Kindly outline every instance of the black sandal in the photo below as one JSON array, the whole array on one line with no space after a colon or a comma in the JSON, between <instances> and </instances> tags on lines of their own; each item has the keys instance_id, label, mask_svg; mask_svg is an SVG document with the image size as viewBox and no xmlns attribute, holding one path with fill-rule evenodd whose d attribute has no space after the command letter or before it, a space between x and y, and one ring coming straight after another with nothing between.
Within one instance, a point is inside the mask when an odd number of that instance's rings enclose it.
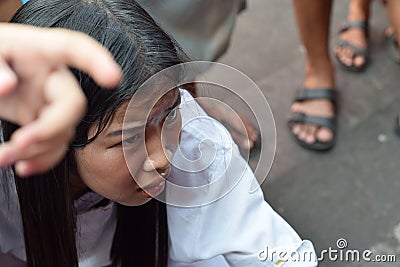
<instances>
[{"instance_id":1,"label":"black sandal","mask_svg":"<svg viewBox=\"0 0 400 267\"><path fill-rule=\"evenodd\" d=\"M340 38L336 44L337 47L344 48L349 48L354 51L353 58L352 57L353 61L355 57L362 56L366 59L363 65L359 66L351 65L349 66L343 63L338 55L335 52L335 56L337 60L343 68L349 71L356 72L363 72L368 62L368 44L365 48L357 46L348 41ZM346 22L342 27L339 32L339 34L340 34L347 31L351 29L357 28L362 29L365 33L367 39L368 37L368 23L364 21L352 21L350 22Z\"/></svg>"},{"instance_id":2,"label":"black sandal","mask_svg":"<svg viewBox=\"0 0 400 267\"><path fill-rule=\"evenodd\" d=\"M325 127L329 128L333 132L333 136L331 140L327 142L321 142L317 141L311 144L307 143L300 139L292 132L292 134L296 140L302 147L313 150L320 151L326 151L330 149L335 145L337 128L336 121L336 116L332 117L312 116L304 113L294 112L292 116L288 121L289 127L292 130L293 124L303 123L309 124L313 124L319 127ZM328 89L324 88L322 89L304 89L300 91L294 102L302 102L307 100L318 99L325 99L330 100L334 104L335 112L336 114L336 91L333 89Z\"/></svg>"}]
</instances>

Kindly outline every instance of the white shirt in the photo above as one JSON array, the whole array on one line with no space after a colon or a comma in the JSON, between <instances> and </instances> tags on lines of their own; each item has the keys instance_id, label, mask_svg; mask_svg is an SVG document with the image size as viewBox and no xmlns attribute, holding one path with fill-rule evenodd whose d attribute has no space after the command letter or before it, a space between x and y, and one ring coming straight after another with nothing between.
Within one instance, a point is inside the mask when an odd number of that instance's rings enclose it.
<instances>
[{"instance_id":1,"label":"white shirt","mask_svg":"<svg viewBox=\"0 0 400 267\"><path fill-rule=\"evenodd\" d=\"M317 266L314 249L310 241L302 241L296 233L264 200L260 187L254 192L249 192L251 182L255 179L251 169L240 155L228 132L216 121L208 116L185 90L181 90L182 101L180 108L182 119L182 129L180 149L174 156L172 163L172 169L166 188L167 210L170 243L168 267L220 267L229 266L234 267L299 266ZM81 206L90 200L95 204L102 198L94 193L87 193L74 203L78 210L77 228L80 233L77 237L80 267L89 267L106 266L110 264L109 255L116 222L113 202L107 206L84 212L87 207ZM25 260L25 254L21 222L15 188L11 187L10 207L0 187L0 252L0 267L19 267L24 265L2 265L13 257ZM290 256L298 254L303 261L291 260ZM285 257L279 257L279 252L286 252Z\"/></svg>"}]
</instances>

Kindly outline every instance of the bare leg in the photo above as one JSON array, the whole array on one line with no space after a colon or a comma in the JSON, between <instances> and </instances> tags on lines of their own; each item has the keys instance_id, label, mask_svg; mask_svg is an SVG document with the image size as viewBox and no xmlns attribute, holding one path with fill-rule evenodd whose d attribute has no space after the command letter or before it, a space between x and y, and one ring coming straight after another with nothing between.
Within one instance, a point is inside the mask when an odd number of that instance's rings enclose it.
<instances>
[{"instance_id":1,"label":"bare leg","mask_svg":"<svg viewBox=\"0 0 400 267\"><path fill-rule=\"evenodd\" d=\"M388 14L392 27L392 29L397 39L397 42L400 43L400 1L396 0L388 0L387 2L387 6Z\"/></svg>"},{"instance_id":2,"label":"bare leg","mask_svg":"<svg viewBox=\"0 0 400 267\"><path fill-rule=\"evenodd\" d=\"M307 56L306 75L303 86L308 89L319 88L334 88L334 69L328 51L328 44L330 20L332 0L293 0L293 3L297 19L297 23L302 41L305 47ZM324 142L330 141L333 137L332 131L327 128L317 128L317 126L310 124L297 124L293 126L292 130L299 138L307 143L313 143L317 141ZM331 101L327 100L309 100L301 103L297 102L292 105L292 111L306 113L307 115L334 117L334 107Z\"/></svg>"},{"instance_id":3,"label":"bare leg","mask_svg":"<svg viewBox=\"0 0 400 267\"><path fill-rule=\"evenodd\" d=\"M349 5L349 11L347 19L348 22L362 21L367 22L369 21L370 13L370 8L371 0L352 0ZM358 56L354 57L354 50L350 47L335 47L334 51L336 55L338 55L340 61L347 66L354 66L359 67L363 66L366 62L365 56ZM367 47L368 37L363 29L359 28L352 28L340 34L340 39L345 40L349 42L356 47L365 48Z\"/></svg>"}]
</instances>

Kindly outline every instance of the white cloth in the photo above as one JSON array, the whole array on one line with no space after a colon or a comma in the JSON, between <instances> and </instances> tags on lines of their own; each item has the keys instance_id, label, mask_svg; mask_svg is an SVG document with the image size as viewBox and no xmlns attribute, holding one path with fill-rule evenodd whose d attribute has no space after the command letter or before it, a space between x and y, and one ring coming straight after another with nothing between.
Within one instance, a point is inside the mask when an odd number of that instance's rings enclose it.
<instances>
[{"instance_id":1,"label":"white cloth","mask_svg":"<svg viewBox=\"0 0 400 267\"><path fill-rule=\"evenodd\" d=\"M253 193L249 192L250 182L254 179L254 175L239 153L229 134L213 119L207 116L187 92L181 90L182 102L180 108L183 124L181 146L181 154L174 155L172 171L166 189L167 202L171 201L179 206L167 205L167 214L170 242L169 267L221 267L292 266L301 267L317 265L316 260L299 262L283 260L276 257L279 251L286 251L289 256L292 252L316 254L310 241L302 241L296 233L265 201L260 188ZM79 267L107 266L111 263L108 257L115 227L114 205L112 203L106 206L84 212L78 212L78 231L77 240L80 259ZM0 252L0 267L14 267L14 265L2 265L6 260L15 257L25 261L25 255L21 223L15 189L11 186L10 205L5 198L1 187L0 190ZM78 210L88 208L82 207L82 203L87 203L89 198L94 204L99 200L95 193L83 195L76 203ZM187 187L189 194L176 197L174 184ZM189 169L182 169L185 159L185 155L187 160L192 160L195 164ZM276 252L273 258L269 257L264 257L272 251ZM179 207L182 203L192 207ZM200 185L200 189L194 188Z\"/></svg>"},{"instance_id":2,"label":"white cloth","mask_svg":"<svg viewBox=\"0 0 400 267\"><path fill-rule=\"evenodd\" d=\"M263 194L260 188L254 192L249 192L251 183L255 178L250 168L241 156L237 147L228 133L218 122L207 116L187 92L182 91L183 100L181 106L181 111L183 124L181 144L182 154L196 161L197 170L180 170L175 167L169 180L183 186L193 187L204 185L201 189L191 192L191 199L182 193L173 201L178 204L193 203L201 204L210 202L226 193L226 195L210 204L192 208L183 208L168 206L167 214L171 240L170 255L171 259L178 262L192 262L211 258L217 255L222 255L231 267L282 266L317 266L316 258L312 256L312 261L296 262L297 258L290 262L288 257L277 258L278 251L287 250L288 254L315 255L311 241L302 241L296 233L280 216L276 214L264 199ZM178 167L185 165L179 162L181 158L178 153L173 157ZM270 253L276 251L274 259L266 258L262 251ZM167 201L169 196L173 197L177 195L170 192L167 183ZM179 197L186 201L179 202ZM208 150L215 150L212 154Z\"/></svg>"}]
</instances>

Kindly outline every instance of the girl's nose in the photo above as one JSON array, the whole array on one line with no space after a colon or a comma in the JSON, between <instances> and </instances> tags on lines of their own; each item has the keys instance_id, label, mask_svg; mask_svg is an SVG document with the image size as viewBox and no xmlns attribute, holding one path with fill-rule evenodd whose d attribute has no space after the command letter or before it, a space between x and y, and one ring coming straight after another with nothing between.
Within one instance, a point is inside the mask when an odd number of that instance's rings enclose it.
<instances>
[{"instance_id":1,"label":"girl's nose","mask_svg":"<svg viewBox=\"0 0 400 267\"><path fill-rule=\"evenodd\" d=\"M162 148L161 146L161 148L148 154L148 158L145 161L143 165L143 169L148 172L150 172L156 170L161 174L167 169L169 168L170 164L170 163ZM165 152L168 153L168 150Z\"/></svg>"},{"instance_id":2,"label":"girl's nose","mask_svg":"<svg viewBox=\"0 0 400 267\"><path fill-rule=\"evenodd\" d=\"M167 175L170 167L170 163L168 159L172 157L172 152L168 149L163 147L161 140L161 135L157 134L146 139L146 149L148 156L143 165L144 171L149 172L156 170L162 176Z\"/></svg>"}]
</instances>

